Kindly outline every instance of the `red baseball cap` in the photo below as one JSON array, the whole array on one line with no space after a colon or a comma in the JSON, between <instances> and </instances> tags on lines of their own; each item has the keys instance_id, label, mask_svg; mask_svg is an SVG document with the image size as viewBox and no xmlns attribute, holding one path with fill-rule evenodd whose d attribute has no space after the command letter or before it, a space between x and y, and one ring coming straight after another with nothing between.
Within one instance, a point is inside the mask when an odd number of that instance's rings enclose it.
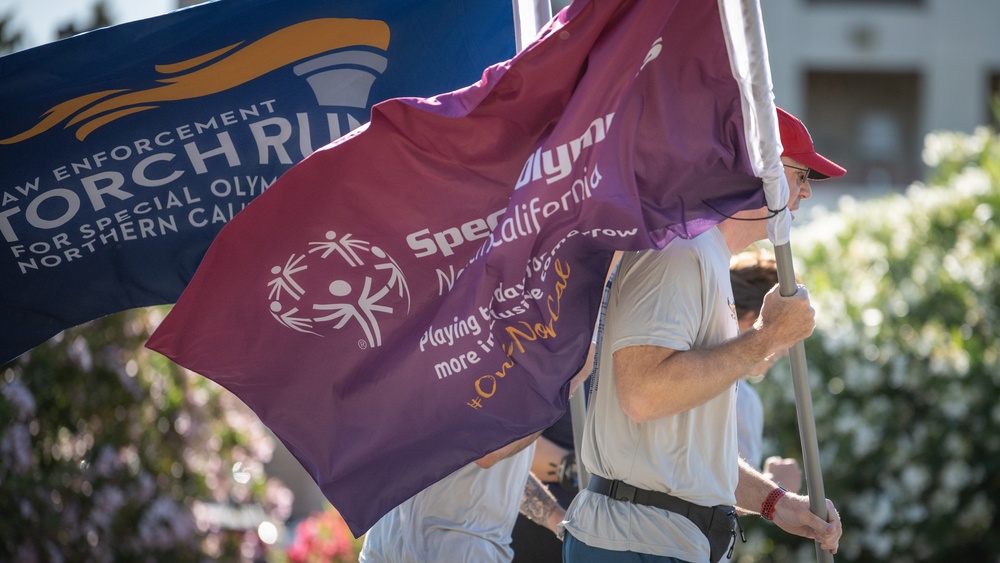
<instances>
[{"instance_id":1,"label":"red baseball cap","mask_svg":"<svg viewBox=\"0 0 1000 563\"><path fill-rule=\"evenodd\" d=\"M783 148L782 156L792 158L809 168L808 178L818 180L843 176L847 170L816 152L809 132L801 121L781 108L777 108L780 138Z\"/></svg>"}]
</instances>

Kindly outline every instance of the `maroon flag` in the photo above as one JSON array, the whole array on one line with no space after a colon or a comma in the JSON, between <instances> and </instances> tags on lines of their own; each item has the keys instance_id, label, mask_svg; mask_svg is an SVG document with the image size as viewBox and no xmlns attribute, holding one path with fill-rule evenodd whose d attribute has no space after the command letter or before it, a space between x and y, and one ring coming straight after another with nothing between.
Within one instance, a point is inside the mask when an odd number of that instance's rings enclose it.
<instances>
[{"instance_id":1,"label":"maroon flag","mask_svg":"<svg viewBox=\"0 0 1000 563\"><path fill-rule=\"evenodd\" d=\"M565 409L569 378L583 365L607 267L613 250L660 247L675 236L694 237L736 210L764 206L764 195L748 156L743 99L727 47L725 24L717 2L583 0L560 13L531 46L510 61L488 68L477 85L430 99L396 99L375 106L370 124L317 152L290 170L221 231L180 300L147 346L220 383L242 398L292 451L359 536L396 504L466 463L554 422Z\"/></svg>"}]
</instances>

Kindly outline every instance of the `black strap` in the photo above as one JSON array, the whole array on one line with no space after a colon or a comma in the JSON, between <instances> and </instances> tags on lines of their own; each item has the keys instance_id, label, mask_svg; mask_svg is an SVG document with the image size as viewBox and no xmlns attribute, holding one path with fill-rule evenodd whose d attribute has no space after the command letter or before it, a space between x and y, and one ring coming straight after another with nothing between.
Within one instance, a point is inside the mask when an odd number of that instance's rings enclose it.
<instances>
[{"instance_id":1,"label":"black strap","mask_svg":"<svg viewBox=\"0 0 1000 563\"><path fill-rule=\"evenodd\" d=\"M630 502L662 509L679 514L686 517L696 524L702 522L711 522L714 508L702 506L681 499L664 492L643 489L632 486L619 480L611 480L592 474L588 486L588 490L608 496L616 500ZM702 532L707 534L708 529L702 529Z\"/></svg>"},{"instance_id":2,"label":"black strap","mask_svg":"<svg viewBox=\"0 0 1000 563\"><path fill-rule=\"evenodd\" d=\"M621 261L615 263L608 277L602 297L601 305L598 317L598 323L596 333L595 348L595 352L591 374L589 375L590 381L589 397L595 397L599 381L599 370L600 364L606 313L612 284L617 274Z\"/></svg>"},{"instance_id":3,"label":"black strap","mask_svg":"<svg viewBox=\"0 0 1000 563\"><path fill-rule=\"evenodd\" d=\"M632 486L619 480L610 480L597 475L591 475L587 489L619 501L625 501L667 510L685 517L698 527L708 540L710 549L710 560L714 562L721 561L723 556L731 558L736 541L736 527L743 534L734 507L722 505L713 507L702 506L678 498L663 492L647 490Z\"/></svg>"}]
</instances>

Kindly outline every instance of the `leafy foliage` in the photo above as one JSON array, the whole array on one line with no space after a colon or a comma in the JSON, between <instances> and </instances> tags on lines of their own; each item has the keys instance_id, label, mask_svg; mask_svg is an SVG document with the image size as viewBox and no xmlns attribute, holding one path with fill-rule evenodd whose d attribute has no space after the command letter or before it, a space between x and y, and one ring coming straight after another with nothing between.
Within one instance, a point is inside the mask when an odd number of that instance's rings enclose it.
<instances>
[{"instance_id":1,"label":"leafy foliage","mask_svg":"<svg viewBox=\"0 0 1000 563\"><path fill-rule=\"evenodd\" d=\"M22 35L20 31L12 29L11 21L12 15L9 13L0 14L0 56L16 51L22 39Z\"/></svg>"},{"instance_id":2,"label":"leafy foliage","mask_svg":"<svg viewBox=\"0 0 1000 563\"><path fill-rule=\"evenodd\" d=\"M805 281L817 312L817 332L805 343L826 494L837 504L845 528L837 561L992 561L1000 556L1000 456L1000 342L1000 225L1000 136L985 127L971 135L941 133L928 136L924 155L933 185L913 185L906 194L860 203L844 199L838 212L821 217L793 236L798 272ZM767 414L766 451L801 458L788 364L781 364L767 377L771 383L759 386ZM753 549L741 549L745 561L815 560L814 544L789 537L774 527L751 521L745 524L754 534Z\"/></svg>"},{"instance_id":3,"label":"leafy foliage","mask_svg":"<svg viewBox=\"0 0 1000 563\"><path fill-rule=\"evenodd\" d=\"M0 369L0 515L0 560L33 561L185 561L251 558L265 552L256 529L241 529L217 514L249 509L249 515L280 525L290 512L290 493L279 483L265 479L261 464L270 459L274 442L257 418L238 399L210 381L177 366L142 346L162 316L160 308L126 312L71 329Z\"/></svg>"}]
</instances>

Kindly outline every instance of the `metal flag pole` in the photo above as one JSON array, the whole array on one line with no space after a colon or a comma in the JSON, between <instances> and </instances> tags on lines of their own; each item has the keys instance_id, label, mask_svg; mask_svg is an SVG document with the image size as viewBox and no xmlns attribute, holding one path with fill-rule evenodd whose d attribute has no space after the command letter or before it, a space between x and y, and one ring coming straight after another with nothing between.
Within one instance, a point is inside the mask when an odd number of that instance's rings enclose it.
<instances>
[{"instance_id":1,"label":"metal flag pole","mask_svg":"<svg viewBox=\"0 0 1000 563\"><path fill-rule=\"evenodd\" d=\"M519 52L536 36L538 31L552 18L550 0L512 0L514 20L515 48Z\"/></svg>"},{"instance_id":2,"label":"metal flag pole","mask_svg":"<svg viewBox=\"0 0 1000 563\"><path fill-rule=\"evenodd\" d=\"M789 354L796 407L796 411L811 511L825 521L828 517L825 493L819 457L818 442L809 383L804 343L800 341L790 349ZM779 281L779 293L784 296L793 295L797 290L791 252L790 243L775 246L775 256ZM819 543L816 543L817 560L823 563L833 563L833 556L831 552L821 549Z\"/></svg>"},{"instance_id":3,"label":"metal flag pole","mask_svg":"<svg viewBox=\"0 0 1000 563\"><path fill-rule=\"evenodd\" d=\"M774 106L769 62L759 0L740 0L746 43L748 69L759 133L759 154L769 209L783 209L768 221L768 236L774 245L780 295L791 296L797 291L789 239L791 218L786 205L788 197L787 183L780 165L780 139L778 131L776 111ZM807 370L804 343L799 342L789 350L798 424L811 511L825 522L828 518L825 493L820 465L817 437ZM821 563L833 563L833 553L820 548L820 544L815 542L817 560ZM723 0L727 10L737 8L730 0Z\"/></svg>"},{"instance_id":4,"label":"metal flag pole","mask_svg":"<svg viewBox=\"0 0 1000 563\"><path fill-rule=\"evenodd\" d=\"M515 20L515 35L516 47L518 51L522 50L530 40L552 17L551 5L549 0L512 0ZM589 482L589 473L586 469L581 458L581 450L586 414L586 401L584 391L582 387L570 398L570 409L578 486L580 490L586 488Z\"/></svg>"}]
</instances>

